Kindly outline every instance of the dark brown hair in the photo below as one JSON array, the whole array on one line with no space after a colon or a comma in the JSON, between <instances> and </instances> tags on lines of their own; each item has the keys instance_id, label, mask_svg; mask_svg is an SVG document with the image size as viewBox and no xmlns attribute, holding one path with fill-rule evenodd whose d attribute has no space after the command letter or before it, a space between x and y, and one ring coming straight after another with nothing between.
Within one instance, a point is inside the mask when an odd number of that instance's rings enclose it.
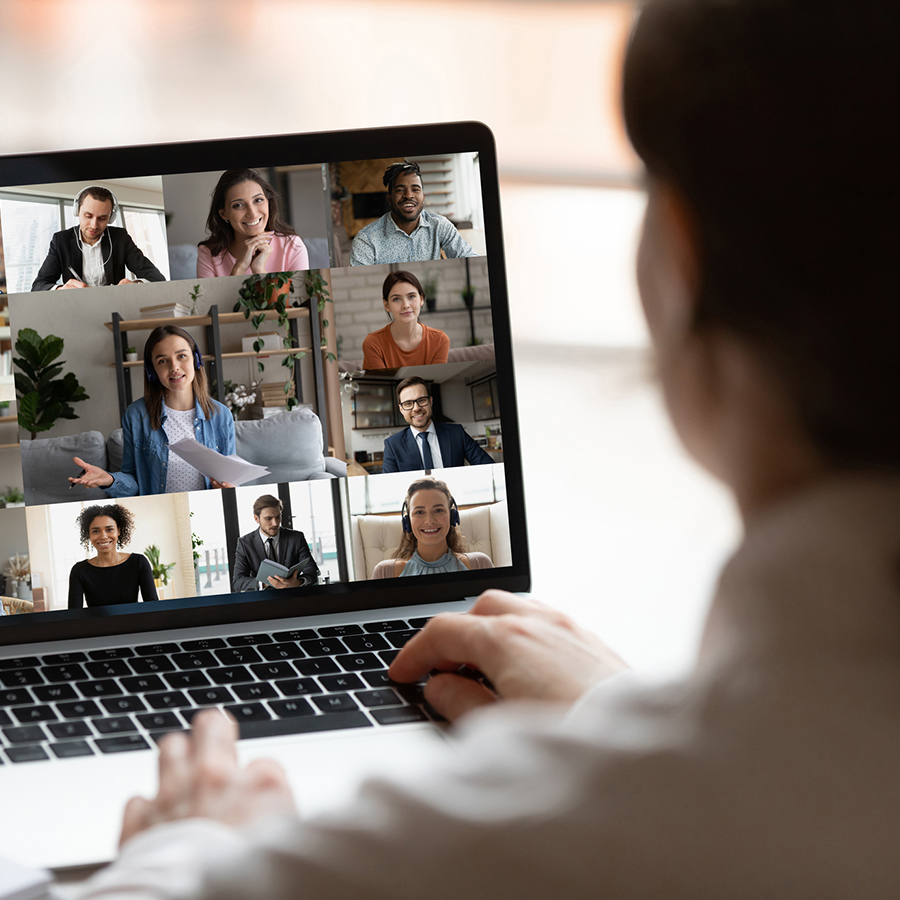
<instances>
[{"instance_id":1,"label":"dark brown hair","mask_svg":"<svg viewBox=\"0 0 900 900\"><path fill-rule=\"evenodd\" d=\"M280 499L270 494L266 494L257 498L253 505L253 515L258 517L263 510L267 508L277 508L279 512L283 512L283 504Z\"/></svg>"},{"instance_id":2,"label":"dark brown hair","mask_svg":"<svg viewBox=\"0 0 900 900\"><path fill-rule=\"evenodd\" d=\"M116 206L116 201L111 191L101 186L90 186L82 192L79 198L78 208L77 212L80 212L80 208L85 198L90 197L100 202L109 202L111 206L111 210L114 210Z\"/></svg>"},{"instance_id":3,"label":"dark brown hair","mask_svg":"<svg viewBox=\"0 0 900 900\"><path fill-rule=\"evenodd\" d=\"M414 494L421 490L438 490L446 495L449 513L451 501L455 502L446 483L440 480L428 477L424 477L410 484L403 504L407 515L409 515L409 505ZM447 537L448 549L457 557L466 553L467 543L459 525L450 526ZM417 540L411 532L403 532L400 544L392 558L399 560L410 559L417 548Z\"/></svg>"},{"instance_id":4,"label":"dark brown hair","mask_svg":"<svg viewBox=\"0 0 900 900\"><path fill-rule=\"evenodd\" d=\"M143 353L144 365L144 399L151 426L155 431L162 426L162 408L165 392L157 376L152 382L148 376L148 372L155 372L152 359L153 348L168 336L179 336L186 340L191 350L192 364L194 368L194 375L192 386L194 396L199 403L206 419L209 420L219 412L210 397L205 369L197 366L195 355L199 353L199 348L191 335L183 329L174 325L159 326L152 331L145 344Z\"/></svg>"},{"instance_id":5,"label":"dark brown hair","mask_svg":"<svg viewBox=\"0 0 900 900\"><path fill-rule=\"evenodd\" d=\"M410 283L416 290L424 302L425 296L424 289L416 276L409 272L400 270L388 274L383 283L383 301L387 301L391 290L399 283ZM392 319L390 313L386 310L388 317Z\"/></svg>"},{"instance_id":6,"label":"dark brown hair","mask_svg":"<svg viewBox=\"0 0 900 900\"><path fill-rule=\"evenodd\" d=\"M701 281L694 327L723 328L742 336L780 381L814 445L832 465L859 468L900 468L900 416L890 412L890 398L900 395L900 300L900 255L895 244L900 197L900 168L893 134L900 132L900 59L895 42L900 30L900 3L887 0L649 0L640 12L625 60L622 103L629 137L651 174L682 192L696 222L701 262Z\"/></svg>"},{"instance_id":7,"label":"dark brown hair","mask_svg":"<svg viewBox=\"0 0 900 900\"><path fill-rule=\"evenodd\" d=\"M80 540L85 550L90 550L90 525L97 517L109 517L114 521L118 529L117 547L122 548L130 542L134 525L134 517L130 510L118 504L101 505L96 504L84 508L76 519L80 532Z\"/></svg>"},{"instance_id":8,"label":"dark brown hair","mask_svg":"<svg viewBox=\"0 0 900 900\"><path fill-rule=\"evenodd\" d=\"M228 190L235 186L248 182L254 182L260 185L268 203L268 217L265 229L280 235L296 235L295 230L279 216L280 199L278 193L254 168L226 170L221 176L211 195L211 202L206 225L210 237L201 242L198 246L206 246L214 258L227 249L234 236L234 228L219 215L219 211L225 208L225 200Z\"/></svg>"}]
</instances>

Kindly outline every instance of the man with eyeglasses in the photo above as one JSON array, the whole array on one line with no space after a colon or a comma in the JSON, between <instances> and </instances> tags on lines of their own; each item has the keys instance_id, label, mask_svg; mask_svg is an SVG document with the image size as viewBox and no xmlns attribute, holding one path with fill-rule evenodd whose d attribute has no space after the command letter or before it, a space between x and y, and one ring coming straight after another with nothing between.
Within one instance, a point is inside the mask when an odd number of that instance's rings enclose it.
<instances>
[{"instance_id":1,"label":"man with eyeglasses","mask_svg":"<svg viewBox=\"0 0 900 900\"><path fill-rule=\"evenodd\" d=\"M383 472L418 471L462 466L467 462L472 465L482 465L493 464L493 460L460 425L434 422L432 416L432 400L428 384L420 377L412 376L401 381L397 388L397 396L401 414L411 427L386 439L384 445Z\"/></svg>"}]
</instances>

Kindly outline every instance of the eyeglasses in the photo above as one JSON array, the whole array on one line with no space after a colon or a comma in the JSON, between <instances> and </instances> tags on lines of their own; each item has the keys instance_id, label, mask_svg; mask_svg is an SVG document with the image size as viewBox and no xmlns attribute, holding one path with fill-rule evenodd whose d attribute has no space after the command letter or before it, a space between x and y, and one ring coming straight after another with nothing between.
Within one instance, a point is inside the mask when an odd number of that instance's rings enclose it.
<instances>
[{"instance_id":1,"label":"eyeglasses","mask_svg":"<svg viewBox=\"0 0 900 900\"><path fill-rule=\"evenodd\" d=\"M405 411L411 410L414 406L425 407L430 403L431 399L429 396L423 396L412 400L403 401L399 403L400 408Z\"/></svg>"}]
</instances>

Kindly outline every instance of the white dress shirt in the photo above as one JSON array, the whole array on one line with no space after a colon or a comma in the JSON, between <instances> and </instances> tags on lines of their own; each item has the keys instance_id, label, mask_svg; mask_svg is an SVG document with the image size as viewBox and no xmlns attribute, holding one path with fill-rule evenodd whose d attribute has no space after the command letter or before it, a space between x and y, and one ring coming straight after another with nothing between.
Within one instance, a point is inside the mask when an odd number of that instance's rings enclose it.
<instances>
[{"instance_id":1,"label":"white dress shirt","mask_svg":"<svg viewBox=\"0 0 900 900\"><path fill-rule=\"evenodd\" d=\"M432 452L433 462L432 469L439 469L444 467L439 444L433 419L426 430L422 432L410 426L410 431L422 461L423 469L426 468L424 458L422 443L418 436L420 434L425 434Z\"/></svg>"}]
</instances>

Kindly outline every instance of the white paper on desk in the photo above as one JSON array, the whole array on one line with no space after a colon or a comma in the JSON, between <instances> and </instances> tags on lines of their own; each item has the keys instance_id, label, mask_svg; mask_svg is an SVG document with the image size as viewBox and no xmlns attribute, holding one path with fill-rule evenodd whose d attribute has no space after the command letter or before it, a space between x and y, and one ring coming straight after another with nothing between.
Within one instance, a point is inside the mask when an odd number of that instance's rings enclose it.
<instances>
[{"instance_id":1,"label":"white paper on desk","mask_svg":"<svg viewBox=\"0 0 900 900\"><path fill-rule=\"evenodd\" d=\"M192 439L185 439L169 444L169 449L186 462L208 478L238 486L268 474L269 470L264 467L249 463L235 455L225 456Z\"/></svg>"},{"instance_id":2,"label":"white paper on desk","mask_svg":"<svg viewBox=\"0 0 900 900\"><path fill-rule=\"evenodd\" d=\"M49 888L52 882L50 874L46 871L27 867L5 857L0 856L0 900L39 900L50 896Z\"/></svg>"}]
</instances>

